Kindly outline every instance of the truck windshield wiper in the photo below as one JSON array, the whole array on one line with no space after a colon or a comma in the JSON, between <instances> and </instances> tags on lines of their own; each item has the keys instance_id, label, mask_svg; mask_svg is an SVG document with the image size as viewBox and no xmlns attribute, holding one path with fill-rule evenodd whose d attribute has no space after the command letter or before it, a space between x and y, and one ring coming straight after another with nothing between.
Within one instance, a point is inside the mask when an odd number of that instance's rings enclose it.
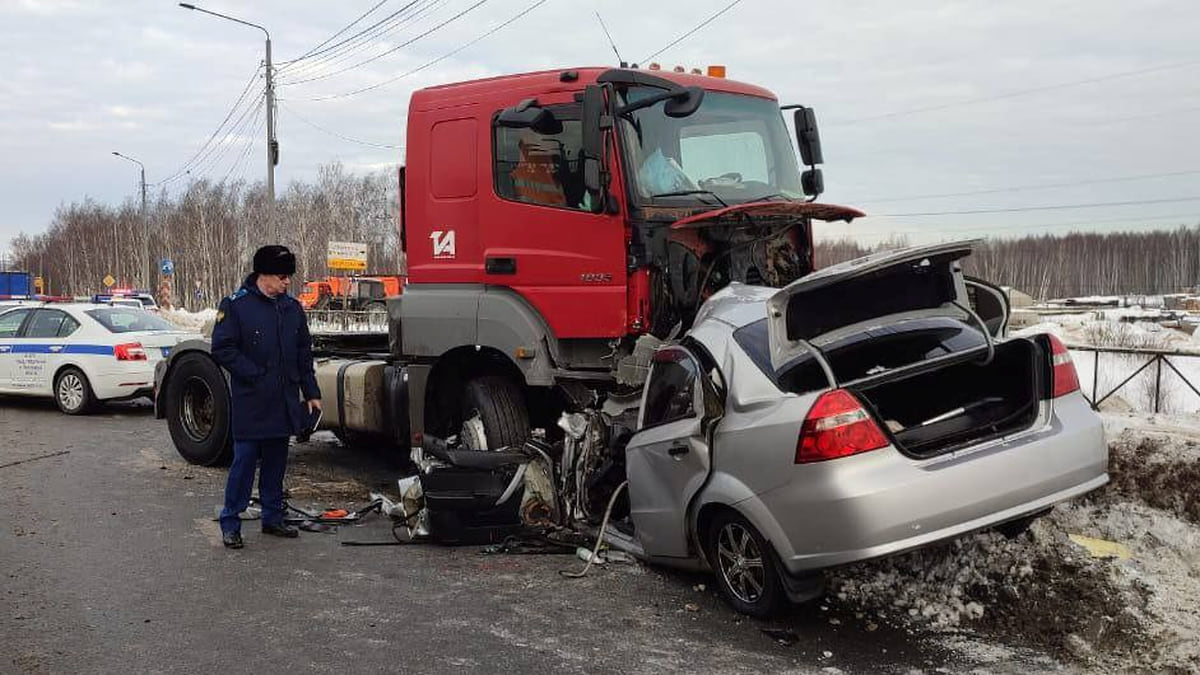
<instances>
[{"instance_id":1,"label":"truck windshield wiper","mask_svg":"<svg viewBox=\"0 0 1200 675\"><path fill-rule=\"evenodd\" d=\"M715 199L721 206L728 207L728 204L715 193L709 190L697 189L692 190L684 190L655 194L651 195L651 199L655 198L676 196L697 195L708 195Z\"/></svg>"}]
</instances>

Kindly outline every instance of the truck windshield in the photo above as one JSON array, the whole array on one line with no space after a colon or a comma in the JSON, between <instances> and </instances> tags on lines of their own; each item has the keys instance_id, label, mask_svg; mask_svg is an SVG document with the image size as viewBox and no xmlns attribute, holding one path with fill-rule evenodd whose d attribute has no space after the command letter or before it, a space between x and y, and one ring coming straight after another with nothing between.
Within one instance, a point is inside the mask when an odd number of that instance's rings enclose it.
<instances>
[{"instance_id":1,"label":"truck windshield","mask_svg":"<svg viewBox=\"0 0 1200 675\"><path fill-rule=\"evenodd\" d=\"M766 198L805 198L799 186L799 172L789 135L776 102L758 97L708 91L698 111L686 118L671 118L664 113L664 102L624 115L621 128L630 163L635 196L641 203L743 203ZM627 102L660 92L653 88L633 87L624 93Z\"/></svg>"}]
</instances>

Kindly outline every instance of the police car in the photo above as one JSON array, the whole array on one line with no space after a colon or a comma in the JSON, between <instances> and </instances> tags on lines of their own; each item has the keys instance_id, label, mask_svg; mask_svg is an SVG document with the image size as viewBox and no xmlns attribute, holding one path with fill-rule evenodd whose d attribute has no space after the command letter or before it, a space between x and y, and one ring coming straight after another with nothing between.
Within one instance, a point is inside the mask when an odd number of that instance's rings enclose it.
<instances>
[{"instance_id":1,"label":"police car","mask_svg":"<svg viewBox=\"0 0 1200 675\"><path fill-rule=\"evenodd\" d=\"M62 412L73 415L86 413L102 401L152 396L155 364L170 354L171 349L181 341L199 338L198 334L182 331L161 318L139 308L85 303L66 303L0 307L0 394L53 397Z\"/></svg>"}]
</instances>

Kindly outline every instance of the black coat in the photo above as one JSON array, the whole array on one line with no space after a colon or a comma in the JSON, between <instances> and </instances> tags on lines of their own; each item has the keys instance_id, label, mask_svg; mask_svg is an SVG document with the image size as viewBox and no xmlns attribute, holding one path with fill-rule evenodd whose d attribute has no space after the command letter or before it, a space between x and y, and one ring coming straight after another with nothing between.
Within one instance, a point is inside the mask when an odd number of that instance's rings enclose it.
<instances>
[{"instance_id":1,"label":"black coat","mask_svg":"<svg viewBox=\"0 0 1200 675\"><path fill-rule=\"evenodd\" d=\"M253 440L285 437L297 434L308 426L309 417L304 400L321 398L314 371L311 341L304 312L298 301L286 293L271 299L261 293L256 284L257 275L251 274L238 291L221 301L212 341L212 356L231 376L233 437L238 440Z\"/></svg>"}]
</instances>

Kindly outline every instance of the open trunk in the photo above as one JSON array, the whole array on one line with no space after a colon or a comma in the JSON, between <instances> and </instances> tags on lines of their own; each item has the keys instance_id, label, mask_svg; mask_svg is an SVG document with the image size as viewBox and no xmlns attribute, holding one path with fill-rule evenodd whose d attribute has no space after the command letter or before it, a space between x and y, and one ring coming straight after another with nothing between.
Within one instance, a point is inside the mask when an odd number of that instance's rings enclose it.
<instances>
[{"instance_id":1,"label":"open trunk","mask_svg":"<svg viewBox=\"0 0 1200 675\"><path fill-rule=\"evenodd\" d=\"M869 380L848 387L871 409L878 419L892 434L897 448L914 457L926 457L1027 428L1035 422L1044 393L1048 360L1039 344L1031 340L1018 339L996 345L995 357L984 365L980 357L944 364L927 371Z\"/></svg>"}]
</instances>

